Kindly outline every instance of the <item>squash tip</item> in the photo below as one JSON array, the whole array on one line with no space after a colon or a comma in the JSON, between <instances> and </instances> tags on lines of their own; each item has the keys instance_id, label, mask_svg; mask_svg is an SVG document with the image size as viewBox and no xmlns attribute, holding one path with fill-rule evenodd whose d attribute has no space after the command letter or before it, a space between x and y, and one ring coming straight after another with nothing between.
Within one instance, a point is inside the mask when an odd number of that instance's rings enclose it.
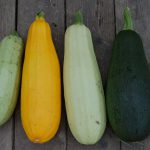
<instances>
[{"instance_id":1,"label":"squash tip","mask_svg":"<svg viewBox=\"0 0 150 150\"><path fill-rule=\"evenodd\" d=\"M83 24L83 15L81 11L79 9L75 14L75 23L78 24Z\"/></svg>"},{"instance_id":2,"label":"squash tip","mask_svg":"<svg viewBox=\"0 0 150 150\"><path fill-rule=\"evenodd\" d=\"M18 36L20 35L18 33L15 29L11 34L11 35Z\"/></svg>"},{"instance_id":3,"label":"squash tip","mask_svg":"<svg viewBox=\"0 0 150 150\"><path fill-rule=\"evenodd\" d=\"M124 30L133 30L133 23L131 15L130 8L127 6L124 10Z\"/></svg>"}]
</instances>

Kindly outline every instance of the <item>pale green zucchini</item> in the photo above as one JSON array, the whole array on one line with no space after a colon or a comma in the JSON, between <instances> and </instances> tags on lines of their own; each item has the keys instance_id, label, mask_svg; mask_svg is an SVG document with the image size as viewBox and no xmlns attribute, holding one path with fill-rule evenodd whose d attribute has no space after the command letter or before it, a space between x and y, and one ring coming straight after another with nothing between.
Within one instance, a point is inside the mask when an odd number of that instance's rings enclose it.
<instances>
[{"instance_id":1,"label":"pale green zucchini","mask_svg":"<svg viewBox=\"0 0 150 150\"><path fill-rule=\"evenodd\" d=\"M23 49L23 44L22 39L18 36L17 32L13 32L13 33L7 36L1 41L0 46L0 125L4 124L11 116L14 110L18 96L19 87L20 87L21 68L22 59Z\"/></svg>"},{"instance_id":2,"label":"pale green zucchini","mask_svg":"<svg viewBox=\"0 0 150 150\"><path fill-rule=\"evenodd\" d=\"M93 144L97 142L102 136L104 132L106 124L105 104L103 88L99 69L95 55L92 40L90 31L82 22L82 17L79 12L77 15L77 23L67 28L65 35L65 44L64 67L63 73L64 77L64 90L66 109L69 126L73 135L79 143L84 144Z\"/></svg>"}]
</instances>

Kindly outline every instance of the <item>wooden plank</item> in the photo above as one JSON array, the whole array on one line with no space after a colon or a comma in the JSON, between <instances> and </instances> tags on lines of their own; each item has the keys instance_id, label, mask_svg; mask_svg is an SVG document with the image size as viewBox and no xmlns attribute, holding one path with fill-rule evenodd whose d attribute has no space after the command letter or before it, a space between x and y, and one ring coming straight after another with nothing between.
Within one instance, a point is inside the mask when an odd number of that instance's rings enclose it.
<instances>
[{"instance_id":1,"label":"wooden plank","mask_svg":"<svg viewBox=\"0 0 150 150\"><path fill-rule=\"evenodd\" d=\"M61 63L62 65L63 57L63 44L64 24L64 1L62 0L34 0L29 0L23 1L25 0L19 0L18 3L18 30L20 34L24 39L24 41L26 41L27 33L29 26L31 23L35 18L36 13L40 11L44 11L46 15L46 19L51 25L52 29L52 33L54 41ZM55 138L51 141L41 145L31 143L27 138L21 124L20 115L20 105L19 105L16 113L15 128L15 150L65 150L66 148L66 126L65 122L64 111L63 112L61 124L60 128Z\"/></svg>"},{"instance_id":2,"label":"wooden plank","mask_svg":"<svg viewBox=\"0 0 150 150\"><path fill-rule=\"evenodd\" d=\"M144 141L144 150L149 150L150 148L150 136L145 140Z\"/></svg>"},{"instance_id":3,"label":"wooden plank","mask_svg":"<svg viewBox=\"0 0 150 150\"><path fill-rule=\"evenodd\" d=\"M115 4L116 20L116 30L117 32L121 30L123 26L123 11L126 6L129 6L131 10L132 15L134 22L134 27L136 31L140 34L143 41L144 46L145 50L145 53L147 57L148 62L150 63L150 40L149 36L150 34L150 22L149 18L150 14L150 1L148 0L138 0L134 1L132 0L115 0ZM132 144L123 143L122 141L121 145L121 149L124 150L149 150L150 148L150 137L148 140L148 138L144 141Z\"/></svg>"},{"instance_id":4,"label":"wooden plank","mask_svg":"<svg viewBox=\"0 0 150 150\"><path fill-rule=\"evenodd\" d=\"M15 8L16 0L0 0L0 21L1 19L0 28L0 39L1 39L5 36L10 33L14 30L15 30ZM14 125L13 118L11 118L8 122L1 127L0 128L0 150L12 150L13 146L13 139L14 131L13 129Z\"/></svg>"},{"instance_id":5,"label":"wooden plank","mask_svg":"<svg viewBox=\"0 0 150 150\"><path fill-rule=\"evenodd\" d=\"M13 140L14 136L12 135L14 135L14 131L13 128L14 124L13 119L15 118L11 118L6 124L1 127L0 128L0 150L12 150L13 148Z\"/></svg>"},{"instance_id":6,"label":"wooden plank","mask_svg":"<svg viewBox=\"0 0 150 150\"><path fill-rule=\"evenodd\" d=\"M68 26L73 23L74 15L75 12L80 9L83 12L84 16L84 20L85 24L89 27L92 33L93 40L95 49L95 51L100 68L104 86L106 81L107 75L108 66L111 54L112 42L114 38L115 33L114 14L114 9L113 0L84 0L78 0L74 1L70 0L66 0L66 19L67 26ZM67 145L67 149L70 150L97 150L101 149L106 150L112 150L112 148L115 150L119 150L120 148L120 141L114 136L110 130L111 129L108 129L103 137L96 145L90 146L84 146L80 144L75 140L70 132L69 128L68 130Z\"/></svg>"},{"instance_id":7,"label":"wooden plank","mask_svg":"<svg viewBox=\"0 0 150 150\"><path fill-rule=\"evenodd\" d=\"M144 143L143 142L131 143L127 143L122 141L121 144L121 150L144 150Z\"/></svg>"},{"instance_id":8,"label":"wooden plank","mask_svg":"<svg viewBox=\"0 0 150 150\"><path fill-rule=\"evenodd\" d=\"M16 7L16 0L0 0L0 21L1 19L0 28L0 39L1 39L8 34L14 30L15 30L15 15L16 9L15 11Z\"/></svg>"}]
</instances>

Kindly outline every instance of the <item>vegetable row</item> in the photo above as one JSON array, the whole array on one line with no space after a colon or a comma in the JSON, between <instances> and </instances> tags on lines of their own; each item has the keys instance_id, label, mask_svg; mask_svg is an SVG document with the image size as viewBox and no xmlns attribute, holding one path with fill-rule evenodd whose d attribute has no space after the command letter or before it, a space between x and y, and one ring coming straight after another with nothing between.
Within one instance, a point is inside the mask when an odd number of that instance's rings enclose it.
<instances>
[{"instance_id":1,"label":"vegetable row","mask_svg":"<svg viewBox=\"0 0 150 150\"><path fill-rule=\"evenodd\" d=\"M129 142L133 142L142 140L148 136L150 132L150 70L144 52L142 41L139 35L134 30L129 8L127 7L124 12L124 29L118 33L113 45L112 56L109 67L106 91L105 97L99 68L95 54L90 30L83 24L83 17L81 12L77 12L75 16L76 20L74 24L68 27L65 34L63 74L63 81L65 101L66 110L69 127L73 135L78 142L86 145L95 144L102 137L106 127L106 109L109 122L114 132L123 140ZM44 13L40 12L36 16L35 20L29 28L24 58L23 57L23 41L16 31L4 38L0 43L0 125L3 125L12 115L15 108L18 97L20 85L21 85L21 116L22 124L28 138L35 143L43 143L52 139L55 135L59 127L61 116L61 86L60 65L51 34L51 30L49 25L44 18ZM24 61L22 66L23 59Z\"/></svg>"}]
</instances>

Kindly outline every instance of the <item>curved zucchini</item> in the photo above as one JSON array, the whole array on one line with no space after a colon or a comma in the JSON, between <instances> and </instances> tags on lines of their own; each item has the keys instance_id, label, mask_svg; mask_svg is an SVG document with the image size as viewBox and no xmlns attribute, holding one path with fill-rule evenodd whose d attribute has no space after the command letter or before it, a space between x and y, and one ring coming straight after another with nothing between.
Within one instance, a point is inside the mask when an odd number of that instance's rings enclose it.
<instances>
[{"instance_id":1,"label":"curved zucchini","mask_svg":"<svg viewBox=\"0 0 150 150\"><path fill-rule=\"evenodd\" d=\"M84 144L93 144L97 142L102 136L104 132L106 123L105 106L104 95L100 72L98 66L94 52L94 50L90 31L82 22L82 17L80 13L77 13L77 23L67 28L65 35L65 44L64 67L63 73L64 77L64 89L65 101L69 126L74 136L79 143Z\"/></svg>"}]
</instances>

